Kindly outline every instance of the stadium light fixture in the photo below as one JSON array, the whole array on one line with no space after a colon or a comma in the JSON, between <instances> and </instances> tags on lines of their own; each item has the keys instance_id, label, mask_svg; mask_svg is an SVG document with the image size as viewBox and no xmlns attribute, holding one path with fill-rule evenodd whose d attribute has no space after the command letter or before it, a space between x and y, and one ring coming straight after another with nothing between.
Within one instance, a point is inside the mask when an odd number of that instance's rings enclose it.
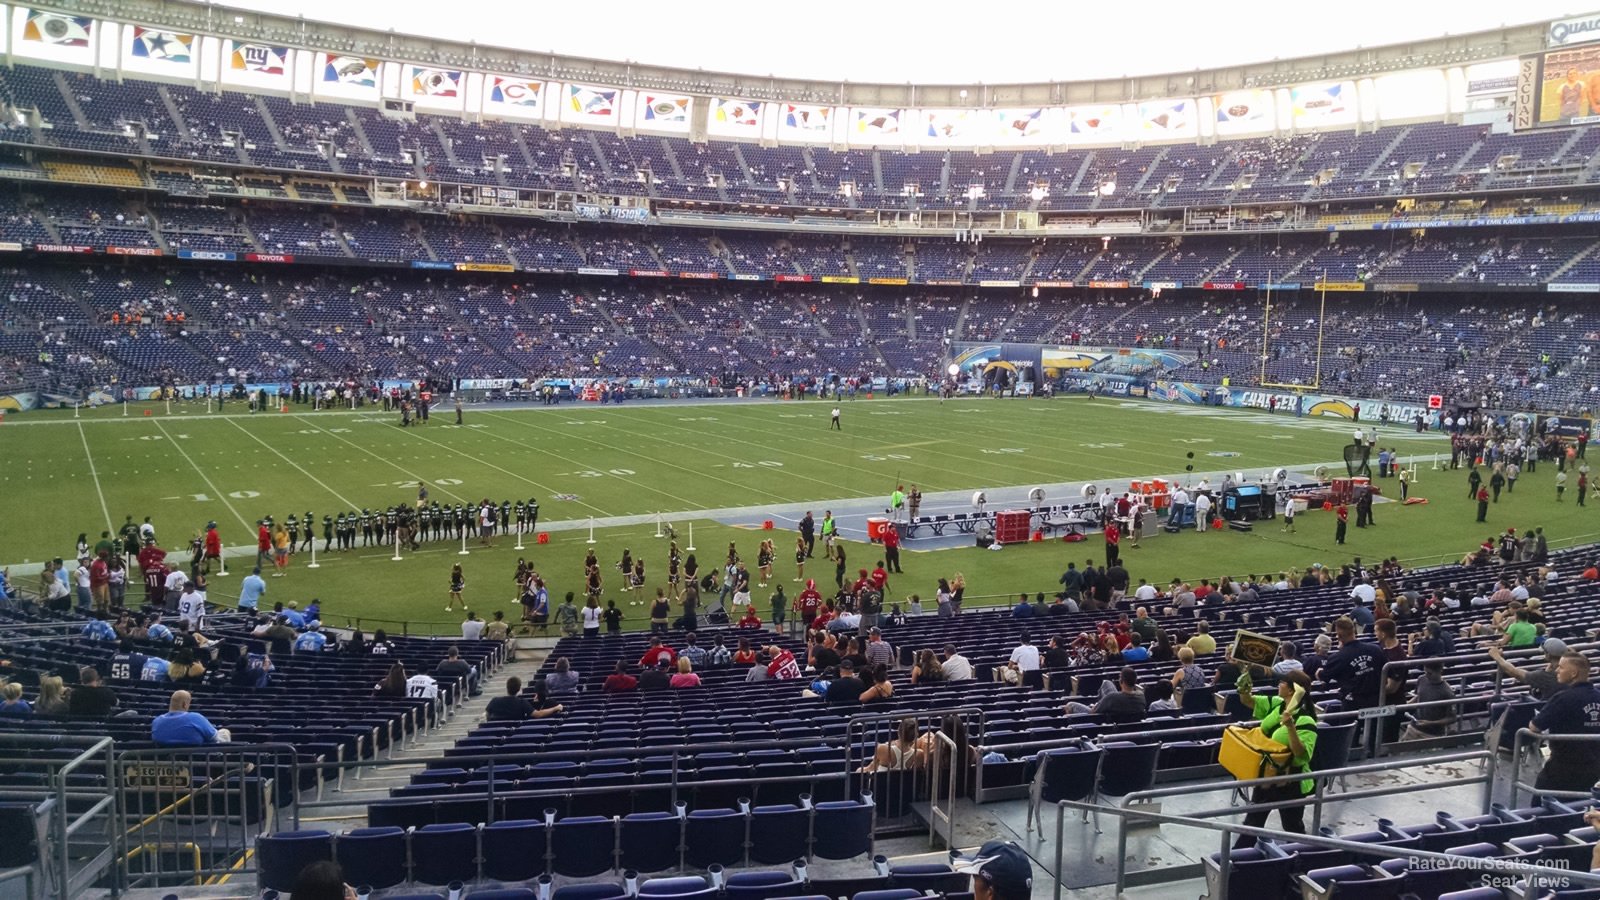
<instances>
[{"instance_id":1,"label":"stadium light fixture","mask_svg":"<svg viewBox=\"0 0 1600 900\"><path fill-rule=\"evenodd\" d=\"M418 188L421 190L425 190L429 187L429 183L425 180L418 181Z\"/></svg>"},{"instance_id":2,"label":"stadium light fixture","mask_svg":"<svg viewBox=\"0 0 1600 900\"><path fill-rule=\"evenodd\" d=\"M947 369L948 374L952 377L958 376L960 372L960 368L958 364L952 362Z\"/></svg>"},{"instance_id":3,"label":"stadium light fixture","mask_svg":"<svg viewBox=\"0 0 1600 900\"><path fill-rule=\"evenodd\" d=\"M1103 196L1110 196L1116 193L1117 185L1114 180L1109 180L1102 182L1099 186L1099 193Z\"/></svg>"},{"instance_id":4,"label":"stadium light fixture","mask_svg":"<svg viewBox=\"0 0 1600 900\"><path fill-rule=\"evenodd\" d=\"M1049 192L1044 186L1035 184L1029 191L1029 196L1032 201L1037 202L1048 196Z\"/></svg>"}]
</instances>

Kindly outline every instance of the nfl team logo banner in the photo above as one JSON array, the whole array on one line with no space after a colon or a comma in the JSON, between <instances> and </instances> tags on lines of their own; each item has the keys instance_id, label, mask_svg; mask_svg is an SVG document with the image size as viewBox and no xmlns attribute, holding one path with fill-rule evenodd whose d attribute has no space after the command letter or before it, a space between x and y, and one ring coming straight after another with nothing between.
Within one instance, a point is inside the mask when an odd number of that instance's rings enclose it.
<instances>
[{"instance_id":1,"label":"nfl team logo banner","mask_svg":"<svg viewBox=\"0 0 1600 900\"><path fill-rule=\"evenodd\" d=\"M830 124L832 108L823 106L792 104L785 104L784 109L783 125L788 130L812 133L827 133Z\"/></svg>"},{"instance_id":2,"label":"nfl team logo banner","mask_svg":"<svg viewBox=\"0 0 1600 900\"><path fill-rule=\"evenodd\" d=\"M615 115L619 94L618 90L595 88L571 83L568 87L567 103L573 113L585 117L609 119Z\"/></svg>"},{"instance_id":3,"label":"nfl team logo banner","mask_svg":"<svg viewBox=\"0 0 1600 900\"><path fill-rule=\"evenodd\" d=\"M489 98L492 103L535 110L541 108L544 83L539 81L531 81L498 76L494 76Z\"/></svg>"},{"instance_id":4,"label":"nfl team logo banner","mask_svg":"<svg viewBox=\"0 0 1600 900\"><path fill-rule=\"evenodd\" d=\"M762 102L728 98L720 98L713 101L711 116L712 120L724 124L746 128L758 127Z\"/></svg>"},{"instance_id":5,"label":"nfl team logo banner","mask_svg":"<svg viewBox=\"0 0 1600 900\"><path fill-rule=\"evenodd\" d=\"M187 64L192 61L194 36L190 34L181 34L135 26L129 52L135 57L176 64Z\"/></svg>"},{"instance_id":6,"label":"nfl team logo banner","mask_svg":"<svg viewBox=\"0 0 1600 900\"><path fill-rule=\"evenodd\" d=\"M376 59L347 56L328 55L324 67L322 80L326 83L338 83L367 88L376 88L378 81L378 69L380 61Z\"/></svg>"},{"instance_id":7,"label":"nfl team logo banner","mask_svg":"<svg viewBox=\"0 0 1600 900\"><path fill-rule=\"evenodd\" d=\"M644 94L643 119L647 122L666 124L687 123L691 98L680 96L667 96Z\"/></svg>"},{"instance_id":8,"label":"nfl team logo banner","mask_svg":"<svg viewBox=\"0 0 1600 900\"><path fill-rule=\"evenodd\" d=\"M413 96L452 98L459 96L462 72L415 66L410 67L411 76L411 92Z\"/></svg>"},{"instance_id":9,"label":"nfl team logo banner","mask_svg":"<svg viewBox=\"0 0 1600 900\"><path fill-rule=\"evenodd\" d=\"M230 67L237 71L248 71L277 76L284 75L288 50L287 48L248 43L230 42Z\"/></svg>"},{"instance_id":10,"label":"nfl team logo banner","mask_svg":"<svg viewBox=\"0 0 1600 900\"><path fill-rule=\"evenodd\" d=\"M94 20L88 17L64 15L37 10L29 10L23 32L23 40L67 47L88 47L94 27Z\"/></svg>"},{"instance_id":11,"label":"nfl team logo banner","mask_svg":"<svg viewBox=\"0 0 1600 900\"><path fill-rule=\"evenodd\" d=\"M888 109L858 109L853 110L855 130L857 134L872 137L892 136L899 134L901 110Z\"/></svg>"}]
</instances>

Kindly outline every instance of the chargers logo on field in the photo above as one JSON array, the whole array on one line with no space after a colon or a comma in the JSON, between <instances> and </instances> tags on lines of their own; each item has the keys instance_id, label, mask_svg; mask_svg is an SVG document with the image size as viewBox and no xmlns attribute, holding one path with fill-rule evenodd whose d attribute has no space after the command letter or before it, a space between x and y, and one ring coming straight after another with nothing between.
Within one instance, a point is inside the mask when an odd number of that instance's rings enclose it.
<instances>
[{"instance_id":1,"label":"chargers logo on field","mask_svg":"<svg viewBox=\"0 0 1600 900\"><path fill-rule=\"evenodd\" d=\"M1340 400L1323 400L1312 405L1308 411L1310 416L1329 416L1347 419L1354 419L1355 415L1353 407L1350 403Z\"/></svg>"}]
</instances>

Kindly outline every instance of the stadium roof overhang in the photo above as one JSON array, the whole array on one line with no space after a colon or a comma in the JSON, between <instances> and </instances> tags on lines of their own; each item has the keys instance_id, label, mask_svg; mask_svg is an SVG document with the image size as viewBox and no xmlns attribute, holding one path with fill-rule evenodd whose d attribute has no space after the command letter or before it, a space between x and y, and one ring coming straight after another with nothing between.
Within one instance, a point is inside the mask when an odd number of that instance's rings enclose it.
<instances>
[{"instance_id":1,"label":"stadium roof overhang","mask_svg":"<svg viewBox=\"0 0 1600 900\"><path fill-rule=\"evenodd\" d=\"M1011 84L883 84L839 82L715 72L535 52L325 23L216 5L158 0L48 0L29 4L32 8L178 31L267 42L280 46L401 60L442 67L531 76L552 80L671 91L685 94L842 105L902 108L1044 106L1085 103L1125 102L1335 79L1349 79L1419 68L1464 65L1544 50L1547 24L1541 23L1396 45L1352 49L1341 53L1189 72L1088 81Z\"/></svg>"}]
</instances>

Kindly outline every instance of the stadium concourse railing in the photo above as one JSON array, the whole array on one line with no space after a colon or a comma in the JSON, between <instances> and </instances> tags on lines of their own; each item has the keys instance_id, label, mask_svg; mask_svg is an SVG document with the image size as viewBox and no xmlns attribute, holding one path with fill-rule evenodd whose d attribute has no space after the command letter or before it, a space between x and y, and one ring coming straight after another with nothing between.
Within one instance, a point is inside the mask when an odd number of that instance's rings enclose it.
<instances>
[{"instance_id":1,"label":"stadium concourse railing","mask_svg":"<svg viewBox=\"0 0 1600 900\"><path fill-rule=\"evenodd\" d=\"M1531 796L1549 796L1561 799L1587 799L1600 797L1595 792L1554 790L1537 788L1535 783L1523 781L1525 767L1532 768L1537 764L1542 764L1543 757L1539 749L1543 745L1600 743L1600 735L1576 735L1537 733L1522 727L1515 734L1512 750L1512 763L1510 773L1511 790L1509 804L1515 806L1519 796L1525 791Z\"/></svg>"},{"instance_id":2,"label":"stadium concourse railing","mask_svg":"<svg viewBox=\"0 0 1600 900\"><path fill-rule=\"evenodd\" d=\"M13 777L0 791L0 807L5 811L0 836L10 867L0 871L0 893L11 894L7 882L23 881L27 897L71 899L90 891L116 864L124 840L116 815L118 799L114 741L105 737L0 733L0 770L18 775L33 774L38 778Z\"/></svg>"},{"instance_id":3,"label":"stadium concourse railing","mask_svg":"<svg viewBox=\"0 0 1600 900\"><path fill-rule=\"evenodd\" d=\"M120 889L215 884L244 870L253 858L256 837L278 830L283 813L297 808L301 792L320 782L316 761L303 762L296 748L287 744L238 745L220 744L201 747L132 749L116 753L116 784L121 823L116 884Z\"/></svg>"},{"instance_id":4,"label":"stadium concourse railing","mask_svg":"<svg viewBox=\"0 0 1600 900\"><path fill-rule=\"evenodd\" d=\"M1194 863L1129 873L1127 843L1129 828L1141 824L1181 826L1214 832L1219 835L1215 880L1208 895L1227 898L1232 866L1231 845L1237 836L1273 839L1344 851L1359 858L1403 859L1420 868L1466 870L1497 878L1516 877L1528 879L1546 887L1600 887L1600 874L1501 859L1472 857L1353 841L1319 835L1315 823L1310 834L1296 834L1216 820L1256 811L1267 811L1308 803L1306 799L1230 806L1182 815L1162 814L1159 804L1144 802L1171 796L1227 790L1233 791L1303 780L1308 776L1297 774L1242 781L1228 781L1210 785L1189 785L1128 794L1120 807L1073 800L1057 801L1055 846L1056 900L1062 897L1061 873L1064 856L1066 810L1114 816L1118 821L1118 848L1116 856L1115 896L1121 896L1127 887L1152 885L1192 879L1206 872L1206 865ZM1338 800L1385 796L1481 784L1485 787L1483 812L1489 812L1494 773L1339 793ZM1319 823L1324 791L1333 780L1351 775L1389 770L1388 765L1374 763L1312 773L1317 785L1309 802ZM1417 762L1484 762L1488 768L1496 754L1490 750L1422 758Z\"/></svg>"}]
</instances>

